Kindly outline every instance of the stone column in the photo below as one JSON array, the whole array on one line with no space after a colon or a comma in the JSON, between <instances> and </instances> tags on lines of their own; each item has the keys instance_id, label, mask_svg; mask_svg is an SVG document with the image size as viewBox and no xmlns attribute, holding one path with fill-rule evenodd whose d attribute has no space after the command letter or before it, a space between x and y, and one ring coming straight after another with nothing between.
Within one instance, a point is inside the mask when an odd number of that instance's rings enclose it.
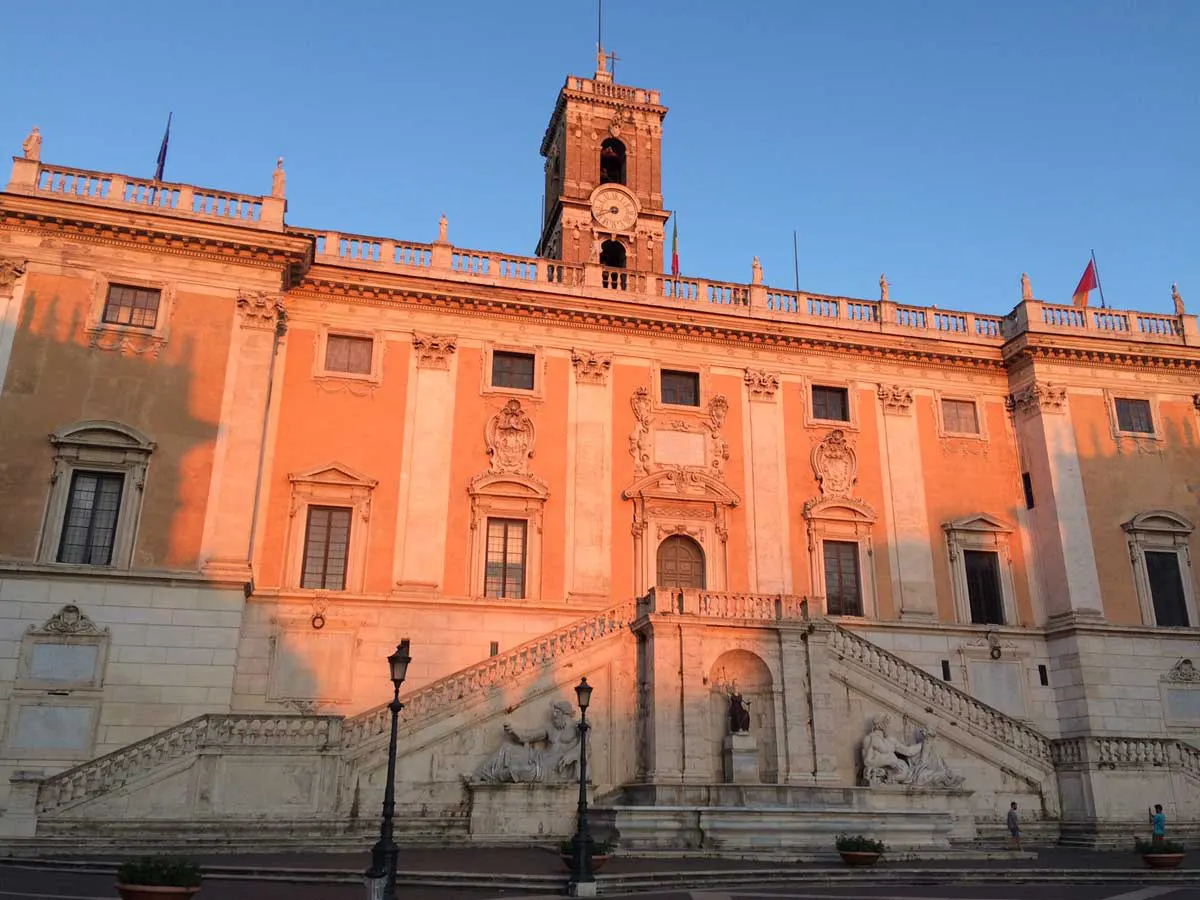
<instances>
[{"instance_id":1,"label":"stone column","mask_svg":"<svg viewBox=\"0 0 1200 900\"><path fill-rule=\"evenodd\" d=\"M2 259L0 263L0 393L3 389L20 315L20 305L24 297L23 282L19 285L26 268L26 261L22 259Z\"/></svg>"},{"instance_id":2,"label":"stone column","mask_svg":"<svg viewBox=\"0 0 1200 900\"><path fill-rule=\"evenodd\" d=\"M408 413L401 464L394 578L401 591L434 592L441 590L444 581L450 474L446 450L452 444L457 366L456 357L457 337L447 335L413 334L414 349L406 406ZM482 592L482 585L471 585L468 590Z\"/></svg>"},{"instance_id":3,"label":"stone column","mask_svg":"<svg viewBox=\"0 0 1200 900\"><path fill-rule=\"evenodd\" d=\"M569 511L567 540L568 554L566 588L568 597L601 603L609 597L612 530L612 395L609 376L612 359L610 355L583 350L571 350L575 376L568 413L568 456L569 462L567 507Z\"/></svg>"},{"instance_id":4,"label":"stone column","mask_svg":"<svg viewBox=\"0 0 1200 900\"><path fill-rule=\"evenodd\" d=\"M271 293L259 291L240 291L237 297L236 326L233 331L225 377L221 416L214 455L214 464L201 553L201 569L208 576L248 581L251 577L250 541L261 461L262 444L277 332L286 315L282 299Z\"/></svg>"},{"instance_id":5,"label":"stone column","mask_svg":"<svg viewBox=\"0 0 1200 900\"><path fill-rule=\"evenodd\" d=\"M780 380L777 373L748 368L744 375L748 398L744 423L748 450L745 456L746 481L750 488L747 512L750 522L751 591L759 593L791 593L792 585L785 447L782 406L776 398Z\"/></svg>"},{"instance_id":6,"label":"stone column","mask_svg":"<svg viewBox=\"0 0 1200 900\"><path fill-rule=\"evenodd\" d=\"M889 554L897 611L901 619L934 620L937 616L937 602L932 555L935 537L930 534L918 429L911 389L897 385L881 385L877 388L879 429L883 438L886 528L890 535Z\"/></svg>"},{"instance_id":7,"label":"stone column","mask_svg":"<svg viewBox=\"0 0 1200 900\"><path fill-rule=\"evenodd\" d=\"M1013 394L1009 404L1016 421L1016 430L1039 501L1029 514L1046 612L1049 618L1078 617L1087 620L1103 619L1103 611L1091 531L1074 432L1065 388L1036 380L1032 385Z\"/></svg>"},{"instance_id":8,"label":"stone column","mask_svg":"<svg viewBox=\"0 0 1200 900\"><path fill-rule=\"evenodd\" d=\"M782 717L779 730L782 745L786 752L781 778L788 785L813 785L816 766L810 716L811 702L807 673L807 649L803 630L795 629L779 630L782 704Z\"/></svg>"},{"instance_id":9,"label":"stone column","mask_svg":"<svg viewBox=\"0 0 1200 900\"><path fill-rule=\"evenodd\" d=\"M684 709L680 665L680 641L678 623L670 617L651 615L646 651L649 656L647 687L647 699L650 704L648 730L652 732L648 741L650 748L647 762L646 781L656 784L679 784L683 779L684 748L683 743Z\"/></svg>"},{"instance_id":10,"label":"stone column","mask_svg":"<svg viewBox=\"0 0 1200 900\"><path fill-rule=\"evenodd\" d=\"M808 626L807 639L807 657L809 688L809 698L812 716L812 754L814 762L814 783L824 785L839 783L836 742L844 737L843 730L836 719L833 700L836 687L832 677L830 657L832 652L829 646L832 626L825 622L813 622Z\"/></svg>"}]
</instances>

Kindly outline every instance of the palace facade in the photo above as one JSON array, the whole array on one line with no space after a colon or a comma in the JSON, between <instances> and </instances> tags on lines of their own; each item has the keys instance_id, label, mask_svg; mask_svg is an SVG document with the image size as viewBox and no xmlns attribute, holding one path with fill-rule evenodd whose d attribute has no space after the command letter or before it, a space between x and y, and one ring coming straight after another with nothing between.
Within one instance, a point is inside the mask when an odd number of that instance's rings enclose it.
<instances>
[{"instance_id":1,"label":"palace facade","mask_svg":"<svg viewBox=\"0 0 1200 900\"><path fill-rule=\"evenodd\" d=\"M860 299L771 288L754 259L748 284L664 275L663 104L657 91L616 84L601 64L593 78L567 77L543 138L547 204L535 259L455 246L444 217L429 244L289 226L282 162L265 197L51 165L32 135L0 200L0 833L45 847L87 835L221 835L220 840L301 842L374 828L386 751L387 656L403 636L412 640L397 789L412 815L408 840L533 840L570 834L572 767L542 772L557 740L545 717L584 674L594 686L591 782L601 820L623 847L737 847L748 818L781 847L828 843L827 828L873 828L901 847L988 840L1014 798L1044 840L1122 841L1155 801L1182 830L1200 825L1200 625L1193 554L1200 549L1200 332L1196 317L1056 305L1035 298L1026 279L1007 317L929 308L889 298ZM495 765L506 717L529 737L529 770ZM727 733L727 696L749 701L749 733Z\"/></svg>"}]
</instances>

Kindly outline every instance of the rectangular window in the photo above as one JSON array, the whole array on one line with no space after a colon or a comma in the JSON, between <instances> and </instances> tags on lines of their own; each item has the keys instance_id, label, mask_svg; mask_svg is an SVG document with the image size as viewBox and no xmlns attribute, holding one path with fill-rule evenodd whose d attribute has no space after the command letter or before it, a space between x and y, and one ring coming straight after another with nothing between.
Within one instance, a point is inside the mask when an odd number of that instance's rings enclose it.
<instances>
[{"instance_id":1,"label":"rectangular window","mask_svg":"<svg viewBox=\"0 0 1200 900\"><path fill-rule=\"evenodd\" d=\"M373 338L329 334L326 341L325 362L325 371L370 375L372 367Z\"/></svg>"},{"instance_id":2,"label":"rectangular window","mask_svg":"<svg viewBox=\"0 0 1200 900\"><path fill-rule=\"evenodd\" d=\"M1154 434L1154 429L1149 401L1140 399L1131 399L1117 398L1115 402L1119 431L1143 434Z\"/></svg>"},{"instance_id":3,"label":"rectangular window","mask_svg":"<svg viewBox=\"0 0 1200 900\"><path fill-rule=\"evenodd\" d=\"M350 527L352 509L343 507L309 506L308 512L301 583L301 588L340 591L345 589Z\"/></svg>"},{"instance_id":4,"label":"rectangular window","mask_svg":"<svg viewBox=\"0 0 1200 900\"><path fill-rule=\"evenodd\" d=\"M698 407L700 403L699 396L699 373L664 370L660 373L661 391L661 403L668 404Z\"/></svg>"},{"instance_id":5,"label":"rectangular window","mask_svg":"<svg viewBox=\"0 0 1200 900\"><path fill-rule=\"evenodd\" d=\"M847 388L821 386L813 385L812 390L812 416L816 419L850 422L848 396Z\"/></svg>"},{"instance_id":6,"label":"rectangular window","mask_svg":"<svg viewBox=\"0 0 1200 900\"><path fill-rule=\"evenodd\" d=\"M91 565L110 565L124 481L123 474L76 471L72 476L65 519L57 558L58 562Z\"/></svg>"},{"instance_id":7,"label":"rectangular window","mask_svg":"<svg viewBox=\"0 0 1200 900\"><path fill-rule=\"evenodd\" d=\"M1149 551L1145 552L1147 574L1153 605L1156 625L1171 627L1187 627L1189 622L1178 555L1175 551Z\"/></svg>"},{"instance_id":8,"label":"rectangular window","mask_svg":"<svg viewBox=\"0 0 1200 900\"><path fill-rule=\"evenodd\" d=\"M859 548L856 542L827 541L823 542L827 611L828 615L843 615L862 616L862 596L858 554Z\"/></svg>"},{"instance_id":9,"label":"rectangular window","mask_svg":"<svg viewBox=\"0 0 1200 900\"><path fill-rule=\"evenodd\" d=\"M942 679L947 682L951 682L951 668L949 660L941 660Z\"/></svg>"},{"instance_id":10,"label":"rectangular window","mask_svg":"<svg viewBox=\"0 0 1200 900\"><path fill-rule=\"evenodd\" d=\"M492 386L530 390L534 389L535 355L511 352L495 351L492 356Z\"/></svg>"},{"instance_id":11,"label":"rectangular window","mask_svg":"<svg viewBox=\"0 0 1200 900\"><path fill-rule=\"evenodd\" d=\"M1048 672L1046 664L1038 664L1039 682L1041 686L1049 686Z\"/></svg>"},{"instance_id":12,"label":"rectangular window","mask_svg":"<svg viewBox=\"0 0 1200 900\"><path fill-rule=\"evenodd\" d=\"M1021 477L1025 503L1027 509L1033 509L1035 505L1032 483L1030 473L1024 472Z\"/></svg>"},{"instance_id":13,"label":"rectangular window","mask_svg":"<svg viewBox=\"0 0 1200 900\"><path fill-rule=\"evenodd\" d=\"M971 401L943 399L942 404L943 420L945 431L949 433L966 434L979 434L979 428L975 403Z\"/></svg>"},{"instance_id":14,"label":"rectangular window","mask_svg":"<svg viewBox=\"0 0 1200 900\"><path fill-rule=\"evenodd\" d=\"M152 330L156 327L157 317L161 294L160 290L114 284L109 286L102 317L103 323L125 325Z\"/></svg>"},{"instance_id":15,"label":"rectangular window","mask_svg":"<svg viewBox=\"0 0 1200 900\"><path fill-rule=\"evenodd\" d=\"M525 596L526 537L527 523L523 520L501 519L488 519L485 577L485 596L493 598L520 599Z\"/></svg>"},{"instance_id":16,"label":"rectangular window","mask_svg":"<svg viewBox=\"0 0 1200 900\"><path fill-rule=\"evenodd\" d=\"M1004 625L1004 618L998 554L990 551L965 550L964 556L971 620L973 624L987 624Z\"/></svg>"}]
</instances>

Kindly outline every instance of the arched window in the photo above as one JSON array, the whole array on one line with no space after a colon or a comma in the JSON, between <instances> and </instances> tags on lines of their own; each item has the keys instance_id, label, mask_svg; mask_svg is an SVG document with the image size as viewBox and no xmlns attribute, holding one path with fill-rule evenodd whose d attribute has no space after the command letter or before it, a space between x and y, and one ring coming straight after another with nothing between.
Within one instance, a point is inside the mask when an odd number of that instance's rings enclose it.
<instances>
[{"instance_id":1,"label":"arched window","mask_svg":"<svg viewBox=\"0 0 1200 900\"><path fill-rule=\"evenodd\" d=\"M699 545L691 538L681 535L671 535L660 544L657 553L657 586L663 587L705 588L706 584L705 577L705 564L703 552Z\"/></svg>"},{"instance_id":2,"label":"arched window","mask_svg":"<svg viewBox=\"0 0 1200 900\"><path fill-rule=\"evenodd\" d=\"M613 183L626 185L626 150L624 144L616 138L608 138L602 143L600 153L600 184Z\"/></svg>"},{"instance_id":3,"label":"arched window","mask_svg":"<svg viewBox=\"0 0 1200 900\"><path fill-rule=\"evenodd\" d=\"M623 245L618 241L610 240L602 243L600 257L600 265L613 268L625 268L626 264L626 251Z\"/></svg>"}]
</instances>

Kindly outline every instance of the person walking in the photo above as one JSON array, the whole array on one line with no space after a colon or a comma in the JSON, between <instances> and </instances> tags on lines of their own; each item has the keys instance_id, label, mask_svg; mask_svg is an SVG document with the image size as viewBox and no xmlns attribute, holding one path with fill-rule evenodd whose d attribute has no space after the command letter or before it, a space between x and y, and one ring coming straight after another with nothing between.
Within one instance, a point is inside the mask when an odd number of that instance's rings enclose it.
<instances>
[{"instance_id":1,"label":"person walking","mask_svg":"<svg viewBox=\"0 0 1200 900\"><path fill-rule=\"evenodd\" d=\"M1152 828L1152 844L1159 845L1165 841L1166 817L1161 804L1156 804L1150 817L1150 821Z\"/></svg>"},{"instance_id":2,"label":"person walking","mask_svg":"<svg viewBox=\"0 0 1200 900\"><path fill-rule=\"evenodd\" d=\"M1015 801L1011 803L1007 816L1006 824L1011 838L1017 851L1021 853L1022 849L1020 838L1020 826L1017 803Z\"/></svg>"}]
</instances>

